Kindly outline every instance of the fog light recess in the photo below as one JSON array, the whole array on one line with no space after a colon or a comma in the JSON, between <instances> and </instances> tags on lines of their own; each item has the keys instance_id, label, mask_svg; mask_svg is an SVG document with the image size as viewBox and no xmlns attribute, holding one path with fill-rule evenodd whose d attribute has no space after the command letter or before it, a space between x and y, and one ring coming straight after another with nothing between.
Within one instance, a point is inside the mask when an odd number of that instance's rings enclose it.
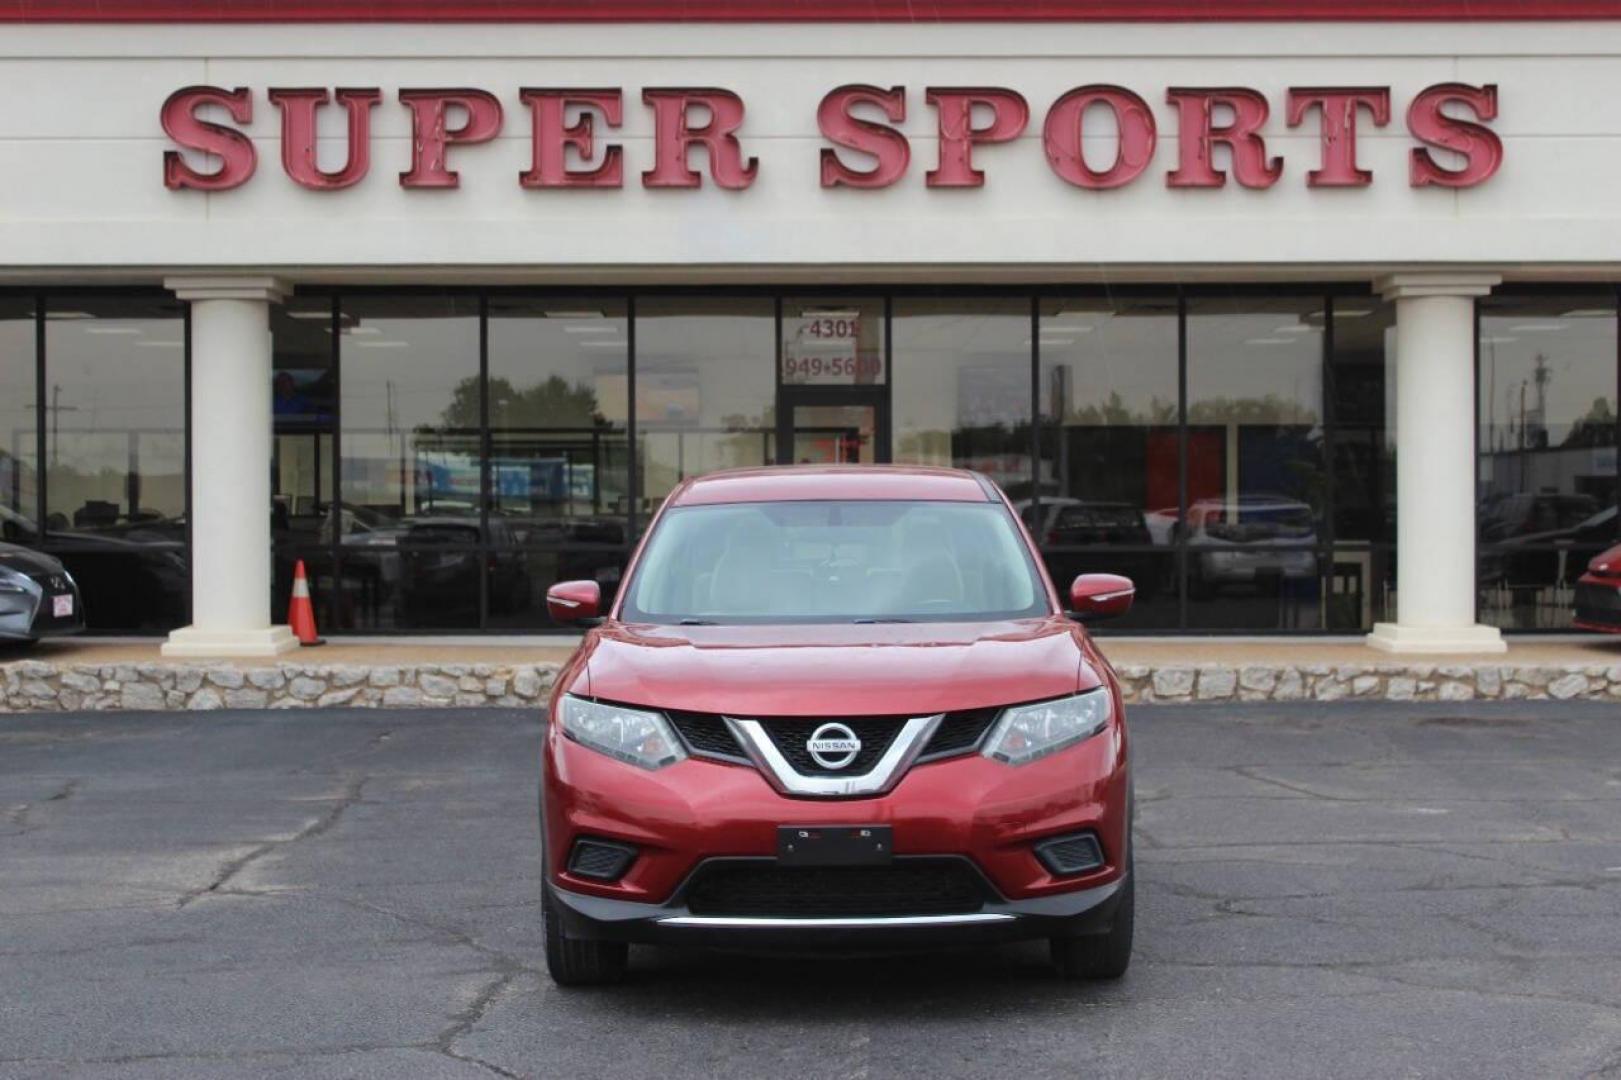
<instances>
[{"instance_id":1,"label":"fog light recess","mask_svg":"<svg viewBox=\"0 0 1621 1080\"><path fill-rule=\"evenodd\" d=\"M1072 876L1098 869L1104 865L1103 853L1095 836L1088 832L1057 837L1043 841L1035 846L1035 853L1047 870L1055 876Z\"/></svg>"},{"instance_id":2,"label":"fog light recess","mask_svg":"<svg viewBox=\"0 0 1621 1080\"><path fill-rule=\"evenodd\" d=\"M599 839L581 838L576 841L571 851L567 869L570 874L578 877L607 882L616 881L625 874L637 855L637 849L629 845Z\"/></svg>"}]
</instances>

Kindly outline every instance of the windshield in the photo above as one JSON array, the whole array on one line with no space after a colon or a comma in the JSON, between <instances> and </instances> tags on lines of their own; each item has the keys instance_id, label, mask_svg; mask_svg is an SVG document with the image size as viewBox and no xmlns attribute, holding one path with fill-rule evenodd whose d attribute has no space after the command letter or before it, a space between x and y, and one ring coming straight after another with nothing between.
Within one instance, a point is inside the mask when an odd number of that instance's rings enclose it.
<instances>
[{"instance_id":1,"label":"windshield","mask_svg":"<svg viewBox=\"0 0 1621 1080\"><path fill-rule=\"evenodd\" d=\"M796 501L673 508L663 516L628 587L621 615L626 621L660 623L805 623L880 621L981 621L1048 614L1047 599L1034 566L1007 510L1001 504L907 501Z\"/></svg>"}]
</instances>

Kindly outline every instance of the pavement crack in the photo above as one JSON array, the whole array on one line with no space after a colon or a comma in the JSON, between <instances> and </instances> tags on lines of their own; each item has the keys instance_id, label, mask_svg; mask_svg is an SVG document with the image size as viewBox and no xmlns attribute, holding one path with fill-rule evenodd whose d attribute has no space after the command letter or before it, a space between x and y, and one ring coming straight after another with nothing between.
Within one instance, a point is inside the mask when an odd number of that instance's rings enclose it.
<instances>
[{"instance_id":1,"label":"pavement crack","mask_svg":"<svg viewBox=\"0 0 1621 1080\"><path fill-rule=\"evenodd\" d=\"M281 848L323 835L334 827L349 808L359 801L368 777L351 777L325 814L287 839L269 841L259 844L243 855L226 862L208 885L186 892L176 903L176 908L184 908L205 895L238 891L226 888L235 876L263 857Z\"/></svg>"},{"instance_id":2,"label":"pavement crack","mask_svg":"<svg viewBox=\"0 0 1621 1080\"><path fill-rule=\"evenodd\" d=\"M515 968L500 973L478 993L468 1007L452 1018L452 1022L436 1039L435 1048L447 1057L481 1067L498 1076L519 1080L520 1075L472 1055L464 1054L456 1049L455 1042L472 1032L485 1017L492 1006L523 972L522 968Z\"/></svg>"},{"instance_id":3,"label":"pavement crack","mask_svg":"<svg viewBox=\"0 0 1621 1080\"><path fill-rule=\"evenodd\" d=\"M1363 800L1327 794L1304 785L1281 780L1261 774L1259 766L1233 766L1230 771L1247 779L1279 788L1300 795L1324 801L1339 802L1359 802Z\"/></svg>"},{"instance_id":4,"label":"pavement crack","mask_svg":"<svg viewBox=\"0 0 1621 1080\"><path fill-rule=\"evenodd\" d=\"M498 1076L514 1078L522 1075L457 1050L455 1043L475 1029L506 990L523 975L542 976L539 969L502 950L486 944L464 931L455 927L388 908L366 900L349 897L335 897L336 903L374 913L442 936L459 946L473 950L490 961L493 978L464 1009L453 1015L450 1023L437 1037L433 1045L437 1051L453 1059L483 1068Z\"/></svg>"}]
</instances>

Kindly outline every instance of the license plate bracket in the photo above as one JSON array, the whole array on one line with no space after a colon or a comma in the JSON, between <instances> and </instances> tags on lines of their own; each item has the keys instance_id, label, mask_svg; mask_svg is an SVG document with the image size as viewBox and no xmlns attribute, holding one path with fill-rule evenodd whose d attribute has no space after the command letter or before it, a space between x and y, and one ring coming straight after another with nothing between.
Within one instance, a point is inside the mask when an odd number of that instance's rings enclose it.
<instances>
[{"instance_id":1,"label":"license plate bracket","mask_svg":"<svg viewBox=\"0 0 1621 1080\"><path fill-rule=\"evenodd\" d=\"M778 826L777 852L779 863L786 866L861 866L886 865L892 861L893 853L892 827L885 825L844 825L822 826Z\"/></svg>"}]
</instances>

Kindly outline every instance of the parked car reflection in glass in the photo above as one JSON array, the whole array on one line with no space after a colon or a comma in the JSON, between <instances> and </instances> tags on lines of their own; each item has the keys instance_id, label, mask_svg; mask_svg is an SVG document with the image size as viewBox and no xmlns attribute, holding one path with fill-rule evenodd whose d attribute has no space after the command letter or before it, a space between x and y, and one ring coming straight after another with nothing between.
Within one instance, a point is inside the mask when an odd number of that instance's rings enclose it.
<instances>
[{"instance_id":1,"label":"parked car reflection in glass","mask_svg":"<svg viewBox=\"0 0 1621 1080\"><path fill-rule=\"evenodd\" d=\"M1093 501L1064 498L1041 502L1040 520L1045 524L1039 531L1031 522L1036 516L1034 507L1025 507L1020 511L1039 544L1046 550L1049 570L1059 580L1068 580L1080 574L1102 572L1124 574L1135 582L1138 595L1149 600L1163 589L1171 565L1158 553L1152 551L1070 550L1103 547L1149 549L1154 543L1142 510L1130 503Z\"/></svg>"},{"instance_id":2,"label":"parked car reflection in glass","mask_svg":"<svg viewBox=\"0 0 1621 1080\"><path fill-rule=\"evenodd\" d=\"M116 505L91 501L76 511L72 523L63 514L52 514L43 533L33 519L0 505L0 540L43 551L59 559L78 585L83 601L86 629L108 631L167 630L182 626L188 618L189 570L185 556L186 522L183 516L167 517L151 514L123 516Z\"/></svg>"},{"instance_id":3,"label":"parked car reflection in glass","mask_svg":"<svg viewBox=\"0 0 1621 1080\"><path fill-rule=\"evenodd\" d=\"M1235 499L1200 499L1189 506L1185 528L1191 553L1189 591L1194 596L1209 596L1225 590L1263 587L1282 581L1302 581L1317 577L1316 529L1315 514L1308 504L1281 496L1242 495Z\"/></svg>"},{"instance_id":4,"label":"parked car reflection in glass","mask_svg":"<svg viewBox=\"0 0 1621 1080\"><path fill-rule=\"evenodd\" d=\"M499 519L489 520L489 548L480 550L480 524L477 518L431 517L409 521L398 540L400 563L399 613L404 626L433 626L443 620L458 625L470 615L476 620L479 608L480 573L489 570L489 606L492 613L502 613L526 602L532 587L522 552L515 550L511 526Z\"/></svg>"},{"instance_id":5,"label":"parked car reflection in glass","mask_svg":"<svg viewBox=\"0 0 1621 1080\"><path fill-rule=\"evenodd\" d=\"M1616 542L1616 507L1601 508L1598 500L1585 494L1517 494L1495 501L1482 510L1480 575L1482 585L1533 588L1573 584L1589 561Z\"/></svg>"}]
</instances>

